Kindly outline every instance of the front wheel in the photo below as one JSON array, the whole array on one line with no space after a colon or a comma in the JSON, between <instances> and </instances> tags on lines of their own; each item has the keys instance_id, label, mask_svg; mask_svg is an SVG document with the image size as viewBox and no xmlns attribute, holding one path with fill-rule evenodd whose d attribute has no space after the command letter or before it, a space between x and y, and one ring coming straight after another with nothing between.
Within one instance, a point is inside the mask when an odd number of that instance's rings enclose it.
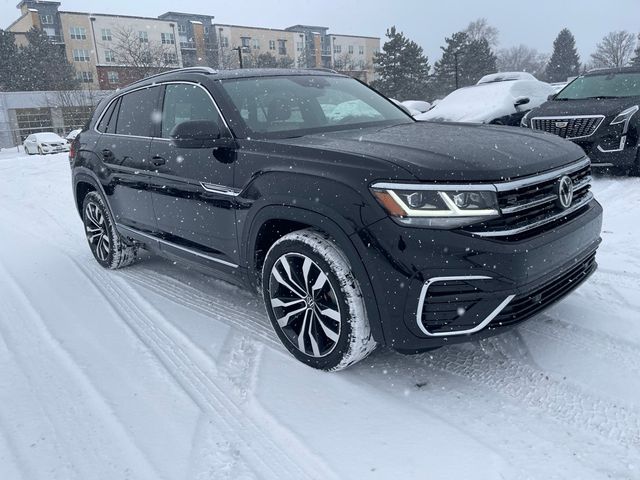
<instances>
[{"instance_id":1,"label":"front wheel","mask_svg":"<svg viewBox=\"0 0 640 480\"><path fill-rule=\"evenodd\" d=\"M130 265L136 260L137 252L137 247L129 243L116 230L114 222L103 198L98 192L92 191L87 194L83 202L82 216L84 224L86 237L95 259L102 266L109 269L117 269Z\"/></svg>"},{"instance_id":2,"label":"front wheel","mask_svg":"<svg viewBox=\"0 0 640 480\"><path fill-rule=\"evenodd\" d=\"M284 345L294 357L314 368L329 371L341 370L363 359L375 349L376 344L371 334L362 293L346 256L329 237L311 230L303 230L286 235L275 243L267 254L262 271L262 288L267 311L275 331Z\"/></svg>"}]
</instances>

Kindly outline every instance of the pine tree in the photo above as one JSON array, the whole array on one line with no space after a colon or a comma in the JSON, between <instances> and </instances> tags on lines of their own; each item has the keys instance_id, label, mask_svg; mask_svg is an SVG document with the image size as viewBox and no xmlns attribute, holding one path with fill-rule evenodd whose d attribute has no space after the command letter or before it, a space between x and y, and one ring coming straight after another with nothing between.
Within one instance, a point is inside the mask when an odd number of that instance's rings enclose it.
<instances>
[{"instance_id":1,"label":"pine tree","mask_svg":"<svg viewBox=\"0 0 640 480\"><path fill-rule=\"evenodd\" d=\"M22 90L30 91L45 90L70 90L77 89L79 84L73 67L66 58L63 47L51 43L47 35L41 30L33 28L26 34L28 42L26 46L20 47L19 52L21 67L20 75L22 76Z\"/></svg>"},{"instance_id":2,"label":"pine tree","mask_svg":"<svg viewBox=\"0 0 640 480\"><path fill-rule=\"evenodd\" d=\"M631 61L631 65L635 67L640 67L640 33L638 36L638 43L636 49L634 53L634 57Z\"/></svg>"},{"instance_id":3,"label":"pine tree","mask_svg":"<svg viewBox=\"0 0 640 480\"><path fill-rule=\"evenodd\" d=\"M443 97L458 88L475 84L483 75L497 72L497 58L486 39L473 40L464 32L456 32L450 37L445 39L447 45L442 47L443 57L435 64L434 73L434 87L438 96Z\"/></svg>"},{"instance_id":4,"label":"pine tree","mask_svg":"<svg viewBox=\"0 0 640 480\"><path fill-rule=\"evenodd\" d=\"M569 30L565 28L559 34L554 42L554 50L546 69L546 77L549 82L565 82L569 77L576 76L580 73L580 59L576 47L575 39L573 35Z\"/></svg>"},{"instance_id":5,"label":"pine tree","mask_svg":"<svg viewBox=\"0 0 640 480\"><path fill-rule=\"evenodd\" d=\"M387 40L383 46L382 51L374 55L374 67L379 79L371 83L373 87L379 90L387 96L398 100L419 99L427 98L429 87L429 74L430 66L422 48L415 42L406 38L402 32L397 32L395 25L386 31Z\"/></svg>"},{"instance_id":6,"label":"pine tree","mask_svg":"<svg viewBox=\"0 0 640 480\"><path fill-rule=\"evenodd\" d=\"M19 86L18 83L18 49L15 43L14 34L0 29L0 65L2 66L0 69L0 91L10 91L15 90Z\"/></svg>"}]
</instances>

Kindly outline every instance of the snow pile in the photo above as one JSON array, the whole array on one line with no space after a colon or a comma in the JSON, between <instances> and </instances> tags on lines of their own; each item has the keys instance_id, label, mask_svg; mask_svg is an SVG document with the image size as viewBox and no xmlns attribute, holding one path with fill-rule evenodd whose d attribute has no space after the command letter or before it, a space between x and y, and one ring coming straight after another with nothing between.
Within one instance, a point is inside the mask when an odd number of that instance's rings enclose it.
<instances>
[{"instance_id":1,"label":"snow pile","mask_svg":"<svg viewBox=\"0 0 640 480\"><path fill-rule=\"evenodd\" d=\"M480 79L477 83L478 85L486 83L491 83L495 82L508 81L522 80L533 81L537 81L536 77L529 73L525 72L500 72L497 73L486 75Z\"/></svg>"},{"instance_id":2,"label":"snow pile","mask_svg":"<svg viewBox=\"0 0 640 480\"><path fill-rule=\"evenodd\" d=\"M419 113L424 113L430 110L432 106L432 104L428 102L419 100L407 100L402 102L406 107L413 111L417 111Z\"/></svg>"},{"instance_id":3,"label":"snow pile","mask_svg":"<svg viewBox=\"0 0 640 480\"><path fill-rule=\"evenodd\" d=\"M530 98L530 102L519 108L523 111L532 109L547 101L548 96L555 93L554 88L544 82L525 80L510 81L489 83L458 89L446 97L429 111L415 117L420 120L449 121L453 122L488 123L494 119L513 114L517 111L514 105L517 99L524 97Z\"/></svg>"}]
</instances>

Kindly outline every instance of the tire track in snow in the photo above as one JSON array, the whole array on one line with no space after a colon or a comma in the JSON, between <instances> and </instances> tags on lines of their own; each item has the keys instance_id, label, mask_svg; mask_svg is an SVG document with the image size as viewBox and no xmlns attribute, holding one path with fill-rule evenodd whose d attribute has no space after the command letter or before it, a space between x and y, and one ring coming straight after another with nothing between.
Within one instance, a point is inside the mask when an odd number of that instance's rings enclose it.
<instances>
[{"instance_id":1,"label":"tire track in snow","mask_svg":"<svg viewBox=\"0 0 640 480\"><path fill-rule=\"evenodd\" d=\"M481 346L471 345L467 348L449 348L444 352L434 352L428 357L419 355L417 360L431 367L454 374L511 398L535 410L541 411L562 424L605 438L626 448L638 449L640 445L640 413L630 406L593 395L578 385L553 379L540 369L527 364L520 356L515 356L500 345L504 338L492 338L481 342Z\"/></svg>"},{"instance_id":2,"label":"tire track in snow","mask_svg":"<svg viewBox=\"0 0 640 480\"><path fill-rule=\"evenodd\" d=\"M76 478L81 480L95 474L94 468L104 457L105 448L103 436L90 419L98 417L107 421L105 427L115 434L117 442L113 444L122 447L124 451L114 452L120 455L117 460L121 461L125 454L136 459L130 463L143 478L164 478L150 464L145 454L139 450L122 424L107 405L104 399L71 356L54 337L38 311L32 304L20 283L0 261L0 278L6 279L4 292L11 292L11 298L20 303L32 323L23 320L20 324L20 332L11 331L15 322L0 323L3 334L14 340L7 343L14 358L28 380L31 387L40 399L39 404L57 438L55 444L59 458L73 458L74 462L66 462L64 466L66 473L63 478L67 479ZM29 339L36 342L38 348L15 349L15 345L21 345L20 338L24 338L25 330L29 331ZM32 382L30 371L36 367L33 362L37 359L38 378L46 377L46 382ZM60 379L60 370L66 370L78 385L70 385ZM51 356L39 357L50 352L59 359L59 363L51 364ZM80 431L86 436L79 440L75 435ZM22 357L26 353L30 359L26 362ZM75 422L75 426L69 427L71 422ZM110 466L118 470L115 463ZM45 351L41 343L48 347ZM74 387L76 396L72 396Z\"/></svg>"},{"instance_id":3,"label":"tire track in snow","mask_svg":"<svg viewBox=\"0 0 640 480\"><path fill-rule=\"evenodd\" d=\"M120 313L120 317L130 326L132 330L162 362L170 373L193 399L225 433L224 438L233 439L234 445L250 463L258 471L266 478L294 478L298 479L335 478L335 474L314 455L305 451L303 444L281 446L237 405L237 399L230 397L225 391L231 388L217 376L213 381L173 338L180 337L180 343L188 342L191 347L197 348L188 338L178 331L150 304L135 291L127 290L101 272L78 265L90 279L94 275L100 278L100 287L110 292L105 296ZM293 446L304 461L301 466L299 458L295 459L286 451ZM163 328L158 327L159 322L165 324Z\"/></svg>"}]
</instances>

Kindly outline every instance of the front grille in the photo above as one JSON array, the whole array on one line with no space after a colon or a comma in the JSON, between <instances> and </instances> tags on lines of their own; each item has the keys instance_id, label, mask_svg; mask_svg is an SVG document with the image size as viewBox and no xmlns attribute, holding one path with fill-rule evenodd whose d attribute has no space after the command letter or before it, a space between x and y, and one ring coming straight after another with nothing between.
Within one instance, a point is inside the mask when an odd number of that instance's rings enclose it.
<instances>
[{"instance_id":1,"label":"front grille","mask_svg":"<svg viewBox=\"0 0 640 480\"><path fill-rule=\"evenodd\" d=\"M549 282L536 288L530 292L516 296L498 316L490 323L488 328L493 328L515 324L530 318L557 301L579 286L597 267L595 259L595 251L589 257L563 274Z\"/></svg>"},{"instance_id":2,"label":"front grille","mask_svg":"<svg viewBox=\"0 0 640 480\"><path fill-rule=\"evenodd\" d=\"M594 134L604 120L604 116L585 116L581 117L564 118L560 117L555 118L547 117L543 117L533 118L531 122L532 128L554 134L567 139L575 139L588 137Z\"/></svg>"},{"instance_id":3,"label":"front grille","mask_svg":"<svg viewBox=\"0 0 640 480\"><path fill-rule=\"evenodd\" d=\"M572 168L559 171L555 174L547 174L519 181L502 184L498 184L498 200L501 216L495 218L482 223L466 227L465 231L481 236L500 237L511 240L525 239L556 226L580 214L593 197L590 191L592 178L591 173L591 167L589 161L583 161ZM574 193L571 204L565 209L558 205L558 186L560 179L565 175L569 176L573 184Z\"/></svg>"}]
</instances>

